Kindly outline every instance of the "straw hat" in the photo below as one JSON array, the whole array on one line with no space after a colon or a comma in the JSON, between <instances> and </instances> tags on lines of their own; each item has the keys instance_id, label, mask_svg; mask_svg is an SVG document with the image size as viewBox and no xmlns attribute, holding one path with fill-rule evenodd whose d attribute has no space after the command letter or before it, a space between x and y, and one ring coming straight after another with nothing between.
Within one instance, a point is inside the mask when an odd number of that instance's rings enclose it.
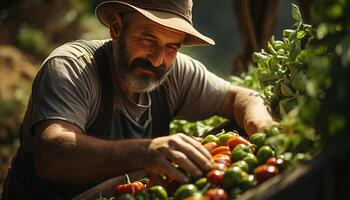
<instances>
[{"instance_id":1,"label":"straw hat","mask_svg":"<svg viewBox=\"0 0 350 200\"><path fill-rule=\"evenodd\" d=\"M136 11L140 13L149 19L157 23L166 27L174 29L186 33L186 35L183 44L185 46L194 46L209 45L213 45L216 43L210 38L205 36L200 33L193 27L192 20L192 0L122 0L120 1L107 1L100 4L96 7L96 15L100 22L104 25L109 28L110 22L110 16L114 13L121 13L125 12Z\"/></svg>"}]
</instances>

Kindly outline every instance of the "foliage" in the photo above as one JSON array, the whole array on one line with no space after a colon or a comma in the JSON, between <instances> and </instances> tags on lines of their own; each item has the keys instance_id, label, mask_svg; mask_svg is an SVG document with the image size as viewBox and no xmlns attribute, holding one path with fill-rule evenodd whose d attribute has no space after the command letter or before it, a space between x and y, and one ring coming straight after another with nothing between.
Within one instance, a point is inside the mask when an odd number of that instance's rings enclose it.
<instances>
[{"instance_id":1,"label":"foliage","mask_svg":"<svg viewBox=\"0 0 350 200\"><path fill-rule=\"evenodd\" d=\"M263 49L259 52L255 52L252 56L252 60L257 63L257 68L252 68L247 74L242 77L231 77L232 82L243 86L252 88L262 93L262 94L271 104L272 110L278 118L280 118L285 115L303 101L303 97L308 94L312 94L317 100L323 96L322 91L316 89L313 83L309 82L310 78L310 74L308 72L310 70L309 60L317 54L321 54L325 52L315 52L310 48L310 44L315 35L311 25L307 24L302 20L300 12L297 6L293 5L292 8L292 15L296 22L291 29L287 29L283 30L283 41L275 40L274 35L267 44L268 52Z\"/></svg>"},{"instance_id":2,"label":"foliage","mask_svg":"<svg viewBox=\"0 0 350 200\"><path fill-rule=\"evenodd\" d=\"M190 122L184 120L178 119L171 122L170 127L171 133L184 133L191 136L200 136L217 126L224 122L224 119L218 116L214 116L210 118L202 121Z\"/></svg>"},{"instance_id":3,"label":"foliage","mask_svg":"<svg viewBox=\"0 0 350 200\"><path fill-rule=\"evenodd\" d=\"M348 104L350 92L348 86L350 70L350 15L348 11L350 8L350 2L345 0L320 0L313 8L311 14L313 20L316 25L318 42L314 46L316 51L320 49L325 50L327 54L315 58L313 62L314 66L318 66L317 71L312 72L316 75L316 81L322 86L328 84L327 76L331 75L333 77L332 81L332 86L328 91L323 105L315 121L317 132L321 134L324 144L326 144L338 134L344 132L343 136L349 135L343 130L349 130L349 126L346 122L349 117L350 110ZM330 70L330 74L324 74L324 70Z\"/></svg>"}]
</instances>

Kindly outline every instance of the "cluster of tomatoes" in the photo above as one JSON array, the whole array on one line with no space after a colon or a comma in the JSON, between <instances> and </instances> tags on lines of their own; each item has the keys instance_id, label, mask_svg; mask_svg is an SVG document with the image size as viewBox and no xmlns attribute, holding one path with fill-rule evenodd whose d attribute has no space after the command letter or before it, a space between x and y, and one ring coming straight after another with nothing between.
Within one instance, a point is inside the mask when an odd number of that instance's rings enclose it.
<instances>
[{"instance_id":1,"label":"cluster of tomatoes","mask_svg":"<svg viewBox=\"0 0 350 200\"><path fill-rule=\"evenodd\" d=\"M223 132L216 135L209 135L200 141L211 154L214 161L212 168L205 176L192 181L192 183L180 185L171 181L166 184L166 189L161 186L148 183L146 190L142 183L138 181L116 187L116 193L120 200L128 200L137 199L141 200L150 199L154 199L165 200L169 199L180 200L223 200L232 199L245 191L255 186L260 184L270 178L279 174L285 167L285 161L281 158L277 158L275 148L264 143L267 137L266 133L257 133L251 136L249 140L241 136L235 132Z\"/></svg>"}]
</instances>

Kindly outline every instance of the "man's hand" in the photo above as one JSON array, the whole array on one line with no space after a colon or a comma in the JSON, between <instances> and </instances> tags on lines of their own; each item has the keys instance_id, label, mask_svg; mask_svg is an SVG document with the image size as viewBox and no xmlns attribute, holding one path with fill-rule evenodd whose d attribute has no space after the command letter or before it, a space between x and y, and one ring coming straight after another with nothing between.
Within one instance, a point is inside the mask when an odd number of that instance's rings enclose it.
<instances>
[{"instance_id":1,"label":"man's hand","mask_svg":"<svg viewBox=\"0 0 350 200\"><path fill-rule=\"evenodd\" d=\"M197 141L190 137L180 133L174 135L162 137L157 138L153 139L148 148L146 155L147 155L146 162L145 170L152 175L167 175L174 178L178 181L184 183L189 181L185 174L183 173L173 165L173 163L177 164L181 168L194 176L198 177L203 175L203 172L209 171L211 166L211 156L209 152Z\"/></svg>"},{"instance_id":2,"label":"man's hand","mask_svg":"<svg viewBox=\"0 0 350 200\"><path fill-rule=\"evenodd\" d=\"M269 106L267 102L256 92L252 90L245 88L232 85L230 89L218 114L229 119L235 119L236 123L242 128L244 128L245 132L249 135L251 135L255 133L271 126L275 126L277 123L273 119L271 115Z\"/></svg>"}]
</instances>

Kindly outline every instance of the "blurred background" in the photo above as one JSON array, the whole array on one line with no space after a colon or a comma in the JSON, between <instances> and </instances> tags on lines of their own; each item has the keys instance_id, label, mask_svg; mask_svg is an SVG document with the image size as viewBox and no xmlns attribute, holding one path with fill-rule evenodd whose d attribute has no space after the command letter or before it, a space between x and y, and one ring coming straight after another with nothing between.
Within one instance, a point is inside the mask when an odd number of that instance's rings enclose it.
<instances>
[{"instance_id":1,"label":"blurred background","mask_svg":"<svg viewBox=\"0 0 350 200\"><path fill-rule=\"evenodd\" d=\"M102 0L3 0L0 6L0 194L2 189L2 185L9 164L19 144L18 131L31 91L31 83L43 60L52 50L63 43L78 39L84 39L88 40L109 38L108 30L100 24L94 15L94 8ZM262 49L273 33L282 33L282 29L292 26L292 19L290 13L291 3L299 3L294 1L282 0L254 1L249 5L242 3L247 1L224 0L214 1L194 0L193 15L194 26L203 33L216 41L216 45L211 47L182 48L180 51L187 53L204 63L209 70L226 79L232 74L239 74L246 71L249 65L251 52ZM255 31L250 29L255 26ZM281 37L276 34L276 39ZM243 17L248 15L252 18Z\"/></svg>"}]
</instances>

